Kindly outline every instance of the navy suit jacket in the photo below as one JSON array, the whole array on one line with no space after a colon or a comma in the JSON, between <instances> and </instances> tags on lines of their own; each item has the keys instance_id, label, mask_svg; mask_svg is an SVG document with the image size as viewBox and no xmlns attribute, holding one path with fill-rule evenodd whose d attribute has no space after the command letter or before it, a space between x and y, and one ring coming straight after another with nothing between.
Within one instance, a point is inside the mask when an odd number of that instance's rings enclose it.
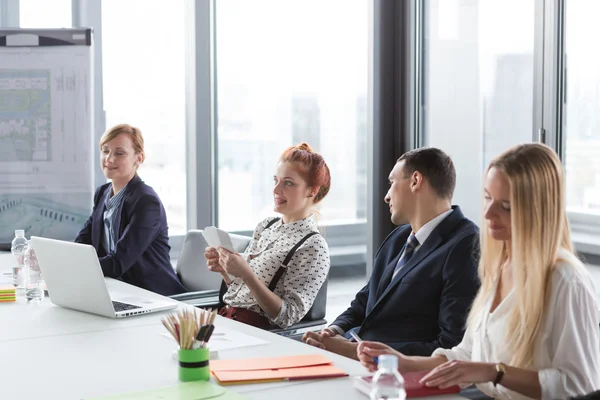
<instances>
[{"instance_id":1,"label":"navy suit jacket","mask_svg":"<svg viewBox=\"0 0 600 400\"><path fill-rule=\"evenodd\" d=\"M113 228L116 241L115 251L107 255L103 244L104 228L103 214L105 210L104 198L106 193L111 187L110 183L101 186L96 190L92 214L74 241L91 245L96 249L103 272L105 276L120 279L126 282L162 295L171 295L186 292L179 280L170 263L167 220L164 208L156 192L136 175L127 185L122 205L117 211Z\"/></svg>"},{"instance_id":2,"label":"navy suit jacket","mask_svg":"<svg viewBox=\"0 0 600 400\"><path fill-rule=\"evenodd\" d=\"M383 342L407 355L429 356L437 347L450 348L458 344L463 338L467 314L479 286L477 267L479 254L478 227L465 217L458 206L453 206L454 211L445 218L432 232L423 245L392 279L392 275L406 241L412 230L410 225L400 226L390 233L377 252L369 282L358 293L348 309L332 323L347 331L353 328L362 339Z\"/></svg>"}]
</instances>

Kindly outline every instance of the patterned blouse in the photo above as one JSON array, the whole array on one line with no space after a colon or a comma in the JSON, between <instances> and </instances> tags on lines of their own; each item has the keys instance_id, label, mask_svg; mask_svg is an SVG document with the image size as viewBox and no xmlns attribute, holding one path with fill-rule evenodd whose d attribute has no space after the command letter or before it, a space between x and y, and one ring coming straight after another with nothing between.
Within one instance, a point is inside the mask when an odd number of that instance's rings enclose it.
<instances>
[{"instance_id":1,"label":"patterned blouse","mask_svg":"<svg viewBox=\"0 0 600 400\"><path fill-rule=\"evenodd\" d=\"M251 291L240 278L234 278L223 298L225 303L231 306L248 309L268 318L270 322L284 328L300 321L306 314L312 305L319 290L327 277L330 266L329 249L324 237L320 235L313 235L298 248L291 259L286 270L277 284L274 291L282 300L282 305L278 315L273 320L262 310ZM254 232L252 240L243 255L259 280L268 286L290 250L305 236L311 232L318 231L315 219L312 215L304 219L286 224L279 220L265 230L265 228L275 217L270 217L259 223Z\"/></svg>"}]
</instances>

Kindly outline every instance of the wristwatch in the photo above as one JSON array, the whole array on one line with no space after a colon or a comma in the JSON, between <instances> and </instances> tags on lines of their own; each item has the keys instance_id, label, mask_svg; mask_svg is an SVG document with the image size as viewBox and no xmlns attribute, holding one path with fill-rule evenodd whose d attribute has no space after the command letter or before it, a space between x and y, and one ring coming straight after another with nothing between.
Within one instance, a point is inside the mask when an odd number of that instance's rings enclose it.
<instances>
[{"instance_id":1,"label":"wristwatch","mask_svg":"<svg viewBox=\"0 0 600 400\"><path fill-rule=\"evenodd\" d=\"M497 373L496 377L493 383L494 387L495 386L499 383L500 383L503 377L506 372L506 366L504 363L500 362L495 365L495 370L496 368Z\"/></svg>"}]
</instances>

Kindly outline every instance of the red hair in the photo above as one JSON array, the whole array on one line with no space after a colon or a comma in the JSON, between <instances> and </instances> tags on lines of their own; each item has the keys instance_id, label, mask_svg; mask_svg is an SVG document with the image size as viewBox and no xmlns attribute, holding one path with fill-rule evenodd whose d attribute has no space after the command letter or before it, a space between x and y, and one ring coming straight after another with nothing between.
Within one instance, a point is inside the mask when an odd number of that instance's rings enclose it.
<instances>
[{"instance_id":1,"label":"red hair","mask_svg":"<svg viewBox=\"0 0 600 400\"><path fill-rule=\"evenodd\" d=\"M304 142L296 146L292 146L285 150L280 157L281 162L293 163L299 167L299 172L303 177L309 186L314 188L319 187L318 191L314 198L314 203L318 203L326 196L329 191L331 182L330 171L322 156L312 150L307 143Z\"/></svg>"}]
</instances>

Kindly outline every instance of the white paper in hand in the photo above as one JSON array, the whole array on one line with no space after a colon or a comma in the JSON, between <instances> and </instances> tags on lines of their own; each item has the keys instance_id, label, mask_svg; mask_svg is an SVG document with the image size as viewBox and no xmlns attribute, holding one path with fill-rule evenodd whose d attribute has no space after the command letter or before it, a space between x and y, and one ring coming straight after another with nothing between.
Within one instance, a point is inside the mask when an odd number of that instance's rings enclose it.
<instances>
[{"instance_id":1,"label":"white paper in hand","mask_svg":"<svg viewBox=\"0 0 600 400\"><path fill-rule=\"evenodd\" d=\"M202 233L207 243L211 247L217 248L220 246L230 251L235 253L231 238L228 233L220 229L213 226L209 226L204 229Z\"/></svg>"},{"instance_id":2,"label":"white paper in hand","mask_svg":"<svg viewBox=\"0 0 600 400\"><path fill-rule=\"evenodd\" d=\"M235 251L231 238L228 233L220 229L216 228L216 232L219 238L222 247L234 253L235 253Z\"/></svg>"},{"instance_id":3,"label":"white paper in hand","mask_svg":"<svg viewBox=\"0 0 600 400\"><path fill-rule=\"evenodd\" d=\"M208 245L208 246L212 247L217 248L220 246L220 240L218 235L216 231L217 228L213 226L210 226L205 228L202 232L202 234Z\"/></svg>"},{"instance_id":4,"label":"white paper in hand","mask_svg":"<svg viewBox=\"0 0 600 400\"><path fill-rule=\"evenodd\" d=\"M235 253L231 238L228 233L224 231L213 226L210 226L205 228L202 232L203 236L210 247L218 248L220 246L234 253ZM223 272L222 273L225 280L228 284L237 277Z\"/></svg>"}]
</instances>

